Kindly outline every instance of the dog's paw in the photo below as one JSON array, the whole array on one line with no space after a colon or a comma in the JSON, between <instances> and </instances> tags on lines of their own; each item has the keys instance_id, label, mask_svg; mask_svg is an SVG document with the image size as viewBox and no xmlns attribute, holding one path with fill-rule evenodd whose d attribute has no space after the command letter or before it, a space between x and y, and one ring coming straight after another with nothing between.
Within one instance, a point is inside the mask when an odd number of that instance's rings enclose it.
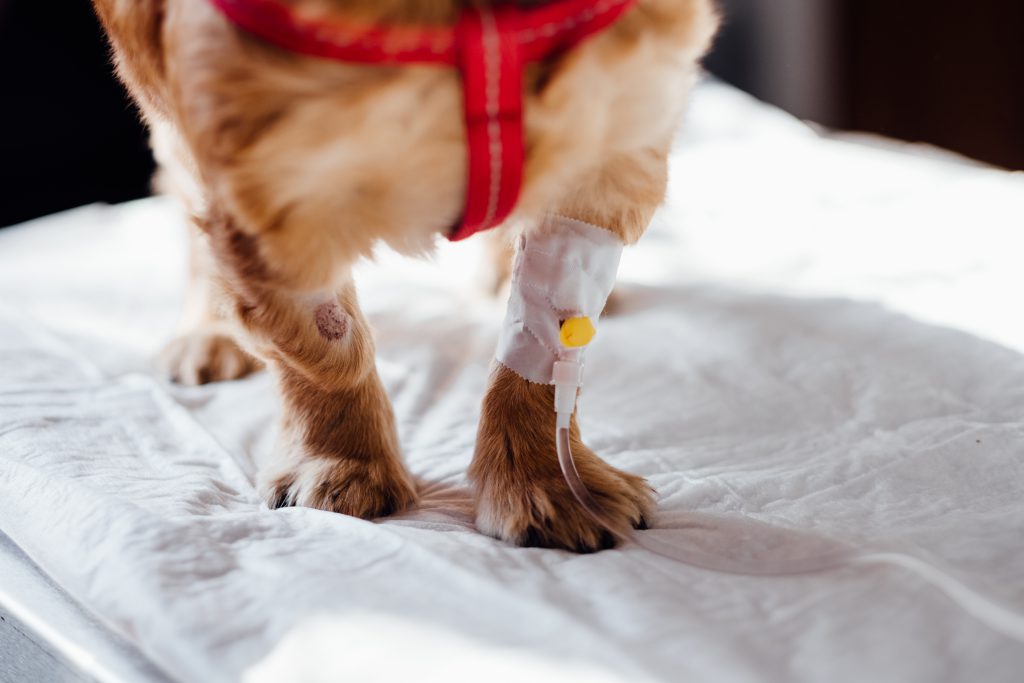
<instances>
[{"instance_id":1,"label":"dog's paw","mask_svg":"<svg viewBox=\"0 0 1024 683\"><path fill-rule=\"evenodd\" d=\"M382 517L401 512L412 506L416 501L415 487L411 477L401 463L388 458L361 460L350 458L332 458L304 455L290 458L260 472L258 488L262 497L271 509L295 506L314 508L367 519Z\"/></svg>"},{"instance_id":2,"label":"dog's paw","mask_svg":"<svg viewBox=\"0 0 1024 683\"><path fill-rule=\"evenodd\" d=\"M505 440L502 453L478 454L473 473L477 504L477 526L481 531L521 546L555 548L587 553L614 547L616 538L579 504L566 483L558 466L552 433L551 443L534 443L535 452L516 452L517 442ZM620 528L645 528L654 508L653 491L643 478L616 469L601 460L578 441L574 446L575 460L582 479L596 502L610 518L621 521Z\"/></svg>"},{"instance_id":3,"label":"dog's paw","mask_svg":"<svg viewBox=\"0 0 1024 683\"><path fill-rule=\"evenodd\" d=\"M239 379L261 368L262 363L242 349L227 332L219 329L204 329L187 333L172 340L157 357L156 364L158 370L173 381L184 385L193 386L219 381Z\"/></svg>"}]
</instances>

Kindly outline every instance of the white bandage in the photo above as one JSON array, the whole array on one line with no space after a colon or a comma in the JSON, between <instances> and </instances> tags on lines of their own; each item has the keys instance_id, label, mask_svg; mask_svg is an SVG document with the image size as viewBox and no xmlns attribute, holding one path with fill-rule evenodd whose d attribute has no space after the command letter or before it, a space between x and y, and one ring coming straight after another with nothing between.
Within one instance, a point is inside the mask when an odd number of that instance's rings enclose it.
<instances>
[{"instance_id":1,"label":"white bandage","mask_svg":"<svg viewBox=\"0 0 1024 683\"><path fill-rule=\"evenodd\" d=\"M613 287L624 243L610 231L577 220L551 215L541 225L527 231L520 237L513 270L509 302L496 355L498 361L528 381L541 384L552 384L554 366L557 361L581 362L583 348L567 348L560 342L560 322L571 318L586 317L596 326Z\"/></svg>"}]
</instances>

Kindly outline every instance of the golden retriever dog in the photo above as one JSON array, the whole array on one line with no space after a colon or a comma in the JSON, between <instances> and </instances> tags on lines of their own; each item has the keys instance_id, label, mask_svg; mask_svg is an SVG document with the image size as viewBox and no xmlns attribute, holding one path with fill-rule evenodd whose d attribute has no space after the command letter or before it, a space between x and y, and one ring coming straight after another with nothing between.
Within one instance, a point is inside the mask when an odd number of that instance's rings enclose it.
<instances>
[{"instance_id":1,"label":"golden retriever dog","mask_svg":"<svg viewBox=\"0 0 1024 683\"><path fill-rule=\"evenodd\" d=\"M191 275L182 330L161 357L169 376L186 385L232 379L265 365L277 379L283 406L281 433L274 456L260 466L258 488L269 506L306 506L373 519L407 509L416 502L416 488L402 458L391 406L375 368L374 343L351 277L352 266L381 242L404 254L423 254L460 219L467 193L467 137L459 70L436 65L354 63L305 55L271 44L242 29L208 0L93 0L113 46L116 65L150 129L163 187L181 199L193 224ZM718 22L713 0L639 0L611 25L564 52L528 65L523 73L524 161L521 193L504 233L529 229L553 213L607 228L628 245L639 240L666 191L667 157L680 116ZM577 503L563 478L555 452L552 387L530 383L497 364L485 394L470 473L480 530L513 543L588 552L612 546L614 537ZM289 12L374 26L442 27L455 25L465 7L528 10L550 4L540 0L276 0ZM642 478L612 468L584 446L574 419L571 434L579 473L597 501L617 520L642 528L651 514L654 493Z\"/></svg>"}]
</instances>

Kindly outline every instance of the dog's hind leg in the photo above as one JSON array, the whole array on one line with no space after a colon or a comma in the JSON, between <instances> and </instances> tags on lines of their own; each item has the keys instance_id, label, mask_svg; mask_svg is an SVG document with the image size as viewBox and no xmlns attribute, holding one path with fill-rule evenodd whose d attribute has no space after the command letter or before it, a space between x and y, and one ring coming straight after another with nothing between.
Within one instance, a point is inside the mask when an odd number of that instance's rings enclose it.
<instances>
[{"instance_id":1,"label":"dog's hind leg","mask_svg":"<svg viewBox=\"0 0 1024 683\"><path fill-rule=\"evenodd\" d=\"M184 303L176 336L166 345L156 359L157 369L172 380L188 386L241 378L262 367L261 361L242 349L237 340L238 332L230 323L230 299L218 274L208 235L204 234L194 217L202 215L207 202L206 191L198 176L192 155L174 127L158 115L150 115L151 144L160 168L153 182L155 190L176 197L189 220L186 227L189 241L188 276Z\"/></svg>"},{"instance_id":2,"label":"dog's hind leg","mask_svg":"<svg viewBox=\"0 0 1024 683\"><path fill-rule=\"evenodd\" d=\"M191 224L188 228L190 245L188 285L178 333L163 349L156 359L157 369L173 381L188 385L199 385L211 382L241 378L262 367L261 361L241 348L236 339L236 333L227 319L227 308L231 304L222 284L218 281L206 237Z\"/></svg>"}]
</instances>

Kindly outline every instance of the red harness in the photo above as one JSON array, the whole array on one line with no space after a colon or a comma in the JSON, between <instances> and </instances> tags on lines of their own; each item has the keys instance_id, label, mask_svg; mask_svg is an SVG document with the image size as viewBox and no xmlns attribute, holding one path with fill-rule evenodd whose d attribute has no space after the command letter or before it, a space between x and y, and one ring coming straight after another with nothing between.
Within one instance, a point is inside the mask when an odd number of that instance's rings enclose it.
<instances>
[{"instance_id":1,"label":"red harness","mask_svg":"<svg viewBox=\"0 0 1024 683\"><path fill-rule=\"evenodd\" d=\"M468 190L462 220L448 237L454 242L501 224L515 208L521 189L524 163L523 66L563 52L611 24L638 0L558 0L529 10L507 5L485 8L465 7L455 27L395 27L352 26L333 19L304 19L278 0L210 0L229 20L246 31L281 48L306 55L348 62L384 64L435 64L456 66L462 75L468 152Z\"/></svg>"}]
</instances>

